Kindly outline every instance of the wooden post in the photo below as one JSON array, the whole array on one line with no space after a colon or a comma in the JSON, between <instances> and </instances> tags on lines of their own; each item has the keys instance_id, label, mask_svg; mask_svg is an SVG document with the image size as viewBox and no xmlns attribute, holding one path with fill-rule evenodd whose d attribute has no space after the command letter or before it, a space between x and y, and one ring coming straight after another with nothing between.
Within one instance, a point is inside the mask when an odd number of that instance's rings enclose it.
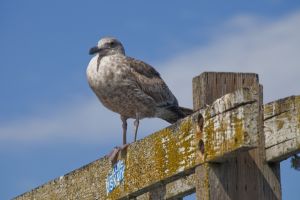
<instances>
[{"instance_id":1,"label":"wooden post","mask_svg":"<svg viewBox=\"0 0 300 200\"><path fill-rule=\"evenodd\" d=\"M257 74L231 73L217 73L207 72L193 79L194 105L196 112L189 116L130 145L119 155L116 163L112 163L105 157L97 160L16 197L15 200L44 199L85 199L118 200L133 199L139 200L160 199L180 199L196 191L197 199L247 199L281 199L281 193L279 167L279 162L300 151L300 95L278 100L262 106L262 88L259 84Z\"/></svg>"},{"instance_id":2,"label":"wooden post","mask_svg":"<svg viewBox=\"0 0 300 200\"><path fill-rule=\"evenodd\" d=\"M247 88L243 88L218 99L210 106L204 108L171 125L129 145L126 150L121 152L116 163L112 162L106 157L102 158L47 183L15 198L19 200L38 199L101 199L105 200L148 199L178 199L194 192L195 179L193 175L195 167L210 161L221 161L233 156L240 152L255 148L257 145L258 110L257 93ZM206 151L203 151L202 145L205 144ZM160 186L165 185L165 188Z\"/></svg>"},{"instance_id":3,"label":"wooden post","mask_svg":"<svg viewBox=\"0 0 300 200\"><path fill-rule=\"evenodd\" d=\"M233 158L229 158L225 163L209 163L196 167L196 192L197 200L228 199L258 200L271 199L281 199L280 174L280 167L279 163L268 164L265 160L265 149L263 127L263 112L262 108L263 98L263 93L262 88L259 84L258 75L250 73L224 73L206 72L193 79L193 97L194 111L211 104L215 100L226 94L234 91L243 87L248 87L258 92L259 92L260 112L259 118L260 123L259 128L259 144L257 148L246 152L242 152Z\"/></svg>"}]
</instances>

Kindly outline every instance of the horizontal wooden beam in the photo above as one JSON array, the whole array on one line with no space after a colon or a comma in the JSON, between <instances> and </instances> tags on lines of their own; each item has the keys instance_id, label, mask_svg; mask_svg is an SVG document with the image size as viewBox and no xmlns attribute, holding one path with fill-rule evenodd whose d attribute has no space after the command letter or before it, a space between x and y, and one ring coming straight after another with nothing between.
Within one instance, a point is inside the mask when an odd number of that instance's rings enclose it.
<instances>
[{"instance_id":1,"label":"horizontal wooden beam","mask_svg":"<svg viewBox=\"0 0 300 200\"><path fill-rule=\"evenodd\" d=\"M285 159L294 154L300 152L300 133L299 129L300 125L300 96L292 96L286 98L275 101L264 105L264 129L266 137L265 146L266 144L266 160L270 162L280 161ZM183 197L191 193L190 192L195 190L195 174L190 174L189 176L179 179L166 185L164 195L165 199L178 196ZM139 200L149 200L149 194L147 193L136 199ZM174 189L176 184L178 186L176 191Z\"/></svg>"},{"instance_id":2,"label":"horizontal wooden beam","mask_svg":"<svg viewBox=\"0 0 300 200\"><path fill-rule=\"evenodd\" d=\"M258 112L258 106L256 92L246 88L230 93L215 101L212 106L208 106L198 111L192 115L174 124L128 146L119 156L120 161L117 166L110 162L107 158L103 158L48 183L18 197L15 199L28 199L28 197L38 199L128 199L139 196L162 184L166 184L192 173L194 168L199 165L206 162L221 162L227 157L233 156L236 152L256 147L258 130L257 126ZM108 186L106 181L116 177L115 185L113 189ZM122 169L120 174L114 175L116 168Z\"/></svg>"},{"instance_id":3,"label":"horizontal wooden beam","mask_svg":"<svg viewBox=\"0 0 300 200\"><path fill-rule=\"evenodd\" d=\"M196 183L195 173L191 173L193 174L187 175L187 176L161 186L158 186L158 190L157 192L160 193L160 197L162 197L158 199L173 200L180 199L191 194L195 193L195 181ZM145 200L154 199L150 192L148 192L137 197L136 200ZM154 192L156 192L156 188L155 190L154 188Z\"/></svg>"},{"instance_id":4,"label":"horizontal wooden beam","mask_svg":"<svg viewBox=\"0 0 300 200\"><path fill-rule=\"evenodd\" d=\"M264 128L265 138L266 156L266 160L270 162L278 162L286 159L292 155L300 152L300 96L292 96L286 98L269 103L264 106Z\"/></svg>"}]
</instances>

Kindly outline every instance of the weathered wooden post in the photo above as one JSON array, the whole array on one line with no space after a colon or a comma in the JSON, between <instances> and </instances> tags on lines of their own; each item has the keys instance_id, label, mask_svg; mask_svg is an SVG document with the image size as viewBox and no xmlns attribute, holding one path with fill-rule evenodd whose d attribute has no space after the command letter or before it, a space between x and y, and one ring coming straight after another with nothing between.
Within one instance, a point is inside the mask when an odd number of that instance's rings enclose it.
<instances>
[{"instance_id":1,"label":"weathered wooden post","mask_svg":"<svg viewBox=\"0 0 300 200\"><path fill-rule=\"evenodd\" d=\"M257 74L243 73L222 73L206 72L193 79L193 96L195 113L173 124L129 145L118 157L117 162L111 162L108 158L104 157L18 196L15 200L48 199L76 199L125 200L132 199L141 200L180 199L196 191L197 199L206 200L219 199L223 200L256 199L281 199L281 193L279 167L279 162L295 154L300 152L300 96L292 96L262 105L262 87L259 83Z\"/></svg>"},{"instance_id":2,"label":"weathered wooden post","mask_svg":"<svg viewBox=\"0 0 300 200\"><path fill-rule=\"evenodd\" d=\"M239 153L235 158L230 158L226 161L221 163L206 163L197 167L195 171L196 175L196 195L198 200L227 199L244 199L254 200L273 199L281 199L280 172L280 167L279 163L267 164L265 157L265 140L263 130L263 93L262 88L259 84L258 75L250 73L224 73L206 72L193 79L193 94L194 110L197 110L208 105L212 104L212 102L224 95L244 87L248 87L258 92L258 101L260 105L259 118L259 140L258 147L255 149Z\"/></svg>"}]
</instances>

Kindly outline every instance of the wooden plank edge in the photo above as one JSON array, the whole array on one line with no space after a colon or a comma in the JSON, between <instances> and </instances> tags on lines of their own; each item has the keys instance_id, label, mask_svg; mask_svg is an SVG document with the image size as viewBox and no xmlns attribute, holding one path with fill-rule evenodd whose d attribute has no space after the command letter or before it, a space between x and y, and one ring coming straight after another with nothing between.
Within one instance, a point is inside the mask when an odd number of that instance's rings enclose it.
<instances>
[{"instance_id":1,"label":"wooden plank edge","mask_svg":"<svg viewBox=\"0 0 300 200\"><path fill-rule=\"evenodd\" d=\"M284 160L295 154L300 153L300 96L291 96L266 104L264 107L264 126L266 153L266 162L279 162Z\"/></svg>"}]
</instances>

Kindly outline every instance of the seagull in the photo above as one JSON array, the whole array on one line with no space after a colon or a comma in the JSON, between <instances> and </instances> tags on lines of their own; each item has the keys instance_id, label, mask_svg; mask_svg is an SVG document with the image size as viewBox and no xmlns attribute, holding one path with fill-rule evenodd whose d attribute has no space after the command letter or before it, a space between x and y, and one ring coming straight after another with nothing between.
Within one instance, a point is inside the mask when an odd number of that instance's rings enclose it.
<instances>
[{"instance_id":1,"label":"seagull","mask_svg":"<svg viewBox=\"0 0 300 200\"><path fill-rule=\"evenodd\" d=\"M126 136L127 128L127 119L131 118L134 119L134 142L136 141L139 124L139 121L144 118L160 118L170 123L174 123L192 113L192 110L187 108L179 107L177 100L157 71L153 67L146 63L131 57L126 56L124 48L121 42L117 39L113 37L105 37L100 39L97 45L89 50L89 54L93 56L88 65L86 73L89 85L100 101L104 106L110 110L119 114L122 122L123 134L123 145L122 149L127 146ZM118 150L112 152L110 157L114 157L118 151Z\"/></svg>"}]
</instances>

